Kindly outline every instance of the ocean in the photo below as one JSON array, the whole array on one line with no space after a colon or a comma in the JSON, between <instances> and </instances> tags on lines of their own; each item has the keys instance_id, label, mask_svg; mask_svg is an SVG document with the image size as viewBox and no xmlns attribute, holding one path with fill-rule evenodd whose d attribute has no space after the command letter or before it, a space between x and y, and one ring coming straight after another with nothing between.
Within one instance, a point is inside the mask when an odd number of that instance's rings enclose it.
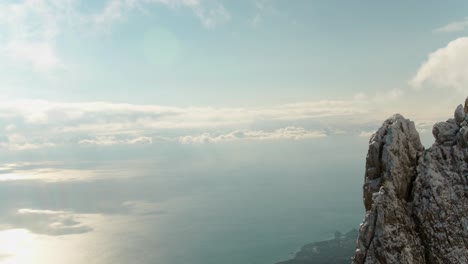
<instances>
[{"instance_id":1,"label":"ocean","mask_svg":"<svg viewBox=\"0 0 468 264\"><path fill-rule=\"evenodd\" d=\"M1 248L0 263L42 264L69 263L122 264L126 263L153 264L270 264L287 259L303 245L307 243L332 238L336 230L344 232L357 228L363 217L362 186L368 138L335 135L331 137L298 141L237 142L218 144L185 145L163 144L137 149L122 156L116 148L106 151L77 150L68 156L60 156L50 153L46 156L40 153L30 157L30 164L15 174L39 174L33 179L0 181L0 206L3 220L0 242L15 241L12 246ZM43 172L47 156L49 171L56 171L53 177Z\"/></svg>"}]
</instances>

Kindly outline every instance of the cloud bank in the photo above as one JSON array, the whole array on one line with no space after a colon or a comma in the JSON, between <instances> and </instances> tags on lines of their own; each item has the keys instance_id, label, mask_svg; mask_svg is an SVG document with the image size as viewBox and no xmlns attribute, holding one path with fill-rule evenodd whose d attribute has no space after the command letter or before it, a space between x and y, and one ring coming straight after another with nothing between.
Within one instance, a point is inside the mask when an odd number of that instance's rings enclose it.
<instances>
[{"instance_id":1,"label":"cloud bank","mask_svg":"<svg viewBox=\"0 0 468 264\"><path fill-rule=\"evenodd\" d=\"M216 143L227 141L246 140L298 140L314 138L318 138L327 136L325 132L319 131L315 131L307 130L301 127L285 127L270 132L264 131L258 131L240 130L236 131L226 134L215 134L205 133L200 135L192 136L185 136L179 137L178 141L183 144L193 144Z\"/></svg>"},{"instance_id":2,"label":"cloud bank","mask_svg":"<svg viewBox=\"0 0 468 264\"><path fill-rule=\"evenodd\" d=\"M452 41L445 47L441 48L430 54L425 62L420 67L415 75L410 81L410 85L418 89L427 86L442 88L449 88L464 92L468 91L468 37L462 37Z\"/></svg>"},{"instance_id":3,"label":"cloud bank","mask_svg":"<svg viewBox=\"0 0 468 264\"><path fill-rule=\"evenodd\" d=\"M210 143L237 140L273 140L278 139L297 140L324 136L323 128L318 123L323 123L330 127L334 124L354 126L378 120L372 104L375 99L327 100L258 107L223 108L207 107L174 107L154 105L125 104L106 102L59 102L43 100L15 100L6 98L0 101L0 126L3 125L3 136L0 136L0 149L15 151L25 151L69 145L102 147L118 145L148 145L163 141L181 143ZM314 127L307 126L306 123L315 123Z\"/></svg>"}]
</instances>

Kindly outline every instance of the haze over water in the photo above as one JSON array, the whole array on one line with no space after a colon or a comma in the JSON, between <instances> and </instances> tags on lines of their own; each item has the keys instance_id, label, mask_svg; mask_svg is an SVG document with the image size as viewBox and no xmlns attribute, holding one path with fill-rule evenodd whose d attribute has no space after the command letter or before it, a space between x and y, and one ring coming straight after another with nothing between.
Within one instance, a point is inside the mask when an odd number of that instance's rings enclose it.
<instances>
[{"instance_id":1,"label":"haze over water","mask_svg":"<svg viewBox=\"0 0 468 264\"><path fill-rule=\"evenodd\" d=\"M298 142L270 142L230 144L211 146L167 146L163 149L141 146L138 151L145 154L138 163L129 161L130 157L114 157L104 160L85 153L92 161L85 163L68 161L68 165L58 165L59 182L47 182L31 180L1 182L2 216L14 230L1 231L0 237L3 241L24 236L26 242L3 249L5 263L48 263L60 263L60 257L70 263L127 263L134 261L141 263L213 263L269 263L286 258L303 244L314 240L331 238L335 230L348 230L357 226L362 218L361 192L362 168L357 160L362 160L365 152L365 139L360 146L350 144L347 136L319 141L315 139ZM68 181L67 174L72 171L77 174L97 171L97 176L84 180ZM109 166L116 166L114 175L101 179L100 171ZM339 157L329 143L341 144ZM105 156L111 156L119 149L111 149ZM25 174L36 170L27 168Z\"/></svg>"}]
</instances>

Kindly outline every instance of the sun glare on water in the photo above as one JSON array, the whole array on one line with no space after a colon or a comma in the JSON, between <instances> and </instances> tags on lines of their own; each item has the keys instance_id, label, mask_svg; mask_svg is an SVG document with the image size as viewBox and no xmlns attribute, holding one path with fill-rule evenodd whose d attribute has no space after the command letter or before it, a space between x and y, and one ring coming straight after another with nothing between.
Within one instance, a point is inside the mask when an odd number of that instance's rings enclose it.
<instances>
[{"instance_id":1,"label":"sun glare on water","mask_svg":"<svg viewBox=\"0 0 468 264\"><path fill-rule=\"evenodd\" d=\"M0 234L0 263L5 264L21 264L34 263L35 247L35 241L34 235L25 229L9 229L11 230L1 231Z\"/></svg>"},{"instance_id":2,"label":"sun glare on water","mask_svg":"<svg viewBox=\"0 0 468 264\"><path fill-rule=\"evenodd\" d=\"M10 230L0 231L0 264L42 264L63 263L72 264L85 263L84 259L74 253L68 246L77 247L77 245L70 240L62 237L58 237L36 234L26 229L8 229Z\"/></svg>"}]
</instances>

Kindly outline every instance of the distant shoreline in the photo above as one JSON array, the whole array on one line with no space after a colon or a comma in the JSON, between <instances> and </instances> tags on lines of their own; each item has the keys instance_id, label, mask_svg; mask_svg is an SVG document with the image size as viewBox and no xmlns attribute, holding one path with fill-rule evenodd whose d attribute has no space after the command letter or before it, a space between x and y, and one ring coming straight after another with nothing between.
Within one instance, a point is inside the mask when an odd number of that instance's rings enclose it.
<instances>
[{"instance_id":1,"label":"distant shoreline","mask_svg":"<svg viewBox=\"0 0 468 264\"><path fill-rule=\"evenodd\" d=\"M296 253L292 259L278 262L275 264L320 264L324 263L343 264L347 264L351 263L351 258L354 254L356 244L356 240L358 236L358 230L354 229L344 234L339 231L335 232L335 238L331 239L312 243L305 245Z\"/></svg>"}]
</instances>

